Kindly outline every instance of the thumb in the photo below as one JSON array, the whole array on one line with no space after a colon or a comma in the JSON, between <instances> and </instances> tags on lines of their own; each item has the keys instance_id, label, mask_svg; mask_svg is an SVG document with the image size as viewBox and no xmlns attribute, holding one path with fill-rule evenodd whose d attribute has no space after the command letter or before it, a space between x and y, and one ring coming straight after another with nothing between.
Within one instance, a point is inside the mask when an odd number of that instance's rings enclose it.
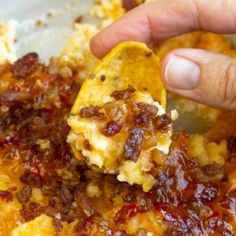
<instances>
[{"instance_id":1,"label":"thumb","mask_svg":"<svg viewBox=\"0 0 236 236\"><path fill-rule=\"evenodd\" d=\"M173 92L196 101L212 106L229 110L236 110L236 59L231 57L199 49L178 49L169 53L162 61L162 77L167 89Z\"/></svg>"}]
</instances>

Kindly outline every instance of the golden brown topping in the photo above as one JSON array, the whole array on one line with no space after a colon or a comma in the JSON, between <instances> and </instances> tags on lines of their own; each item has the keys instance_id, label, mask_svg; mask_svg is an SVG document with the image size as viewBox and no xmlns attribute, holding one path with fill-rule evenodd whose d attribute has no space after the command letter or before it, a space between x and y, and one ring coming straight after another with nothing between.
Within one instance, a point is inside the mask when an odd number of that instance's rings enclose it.
<instances>
[{"instance_id":1,"label":"golden brown topping","mask_svg":"<svg viewBox=\"0 0 236 236\"><path fill-rule=\"evenodd\" d=\"M137 162L138 159L141 151L143 142L144 130L140 128L135 128L130 131L128 139L124 147L124 152L123 154L125 159L130 160L134 160L132 161Z\"/></svg>"}]
</instances>

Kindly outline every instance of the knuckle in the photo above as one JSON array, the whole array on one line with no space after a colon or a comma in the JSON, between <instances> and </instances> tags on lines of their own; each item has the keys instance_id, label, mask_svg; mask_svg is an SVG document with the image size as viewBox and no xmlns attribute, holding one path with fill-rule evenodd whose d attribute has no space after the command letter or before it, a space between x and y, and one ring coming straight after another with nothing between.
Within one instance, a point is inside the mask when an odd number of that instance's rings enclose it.
<instances>
[{"instance_id":1,"label":"knuckle","mask_svg":"<svg viewBox=\"0 0 236 236\"><path fill-rule=\"evenodd\" d=\"M220 86L223 92L222 94L223 96L223 101L226 105L227 108L231 109L235 109L236 107L236 60L232 60L228 65L225 71L224 77L222 82L222 86L220 83Z\"/></svg>"}]
</instances>

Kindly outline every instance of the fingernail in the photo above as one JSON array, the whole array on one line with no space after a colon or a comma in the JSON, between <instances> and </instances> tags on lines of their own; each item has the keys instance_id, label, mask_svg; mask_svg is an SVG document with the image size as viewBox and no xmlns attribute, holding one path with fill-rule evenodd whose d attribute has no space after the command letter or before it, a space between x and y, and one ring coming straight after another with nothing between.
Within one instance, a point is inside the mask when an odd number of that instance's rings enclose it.
<instances>
[{"instance_id":1,"label":"fingernail","mask_svg":"<svg viewBox=\"0 0 236 236\"><path fill-rule=\"evenodd\" d=\"M164 75L166 82L169 86L173 88L178 89L190 90L196 87L200 79L200 68L198 65L191 61L187 59L177 56L172 56L167 63L167 64L165 68Z\"/></svg>"}]
</instances>

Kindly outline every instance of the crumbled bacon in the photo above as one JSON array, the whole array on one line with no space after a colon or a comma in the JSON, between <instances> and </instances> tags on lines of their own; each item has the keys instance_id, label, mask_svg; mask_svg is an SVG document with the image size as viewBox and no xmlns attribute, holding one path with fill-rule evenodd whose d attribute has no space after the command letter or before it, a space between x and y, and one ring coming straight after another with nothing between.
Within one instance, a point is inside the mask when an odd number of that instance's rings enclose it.
<instances>
[{"instance_id":1,"label":"crumbled bacon","mask_svg":"<svg viewBox=\"0 0 236 236\"><path fill-rule=\"evenodd\" d=\"M155 117L158 111L158 109L155 105L151 105L147 103L138 103L137 105L140 110L140 111L142 114L146 114L152 117Z\"/></svg>"},{"instance_id":2,"label":"crumbled bacon","mask_svg":"<svg viewBox=\"0 0 236 236\"><path fill-rule=\"evenodd\" d=\"M52 221L54 228L55 226L56 233L61 233L63 230L63 226L60 220L55 218L54 217Z\"/></svg>"},{"instance_id":3,"label":"crumbled bacon","mask_svg":"<svg viewBox=\"0 0 236 236\"><path fill-rule=\"evenodd\" d=\"M105 136L109 137L113 136L117 134L121 131L123 123L121 120L116 120L118 121L111 121L107 123L105 127L103 127L102 132Z\"/></svg>"},{"instance_id":4,"label":"crumbled bacon","mask_svg":"<svg viewBox=\"0 0 236 236\"><path fill-rule=\"evenodd\" d=\"M129 160L133 160L135 162L137 161L141 152L143 140L144 132L144 130L140 128L135 128L130 131L128 139L124 147L124 152L123 154L125 159Z\"/></svg>"},{"instance_id":5,"label":"crumbled bacon","mask_svg":"<svg viewBox=\"0 0 236 236\"><path fill-rule=\"evenodd\" d=\"M158 131L162 132L166 132L168 130L168 126L172 123L171 117L169 115L165 114L164 115L158 116L155 120L155 126Z\"/></svg>"},{"instance_id":6,"label":"crumbled bacon","mask_svg":"<svg viewBox=\"0 0 236 236\"><path fill-rule=\"evenodd\" d=\"M89 107L84 107L81 109L79 114L81 118L91 118L93 117L99 120L103 119L104 118L104 114L100 112L99 111L99 107L95 106L87 106Z\"/></svg>"},{"instance_id":7,"label":"crumbled bacon","mask_svg":"<svg viewBox=\"0 0 236 236\"><path fill-rule=\"evenodd\" d=\"M36 71L39 65L39 59L37 53L32 52L27 54L21 58L19 59L13 64L11 69L13 74L16 78L20 78L21 79L31 75L32 73Z\"/></svg>"},{"instance_id":8,"label":"crumbled bacon","mask_svg":"<svg viewBox=\"0 0 236 236\"><path fill-rule=\"evenodd\" d=\"M30 200L32 194L32 190L31 186L27 185L23 186L23 187L19 192L18 191L16 195L20 203L25 204Z\"/></svg>"},{"instance_id":9,"label":"crumbled bacon","mask_svg":"<svg viewBox=\"0 0 236 236\"><path fill-rule=\"evenodd\" d=\"M145 113L142 113L138 114L136 117L135 115L134 122L137 127L138 126L145 127L149 124L150 120L150 116Z\"/></svg>"},{"instance_id":10,"label":"crumbled bacon","mask_svg":"<svg viewBox=\"0 0 236 236\"><path fill-rule=\"evenodd\" d=\"M57 231L62 231L61 222L78 223L77 232L82 235L102 234L100 235L128 236L124 223L137 214L152 211L162 215L166 228L165 235L234 235L230 222L233 222L235 214L236 196L235 191L227 180L235 170L236 161L233 155L235 148L235 138L228 139L228 148L231 156L224 167L214 164L201 167L192 159L188 157L187 151L188 135L184 132L174 135L170 153L164 158L161 168L157 164L148 172L155 177L155 185L151 191L145 194L138 185L131 186L126 183L121 183L113 176L94 172L74 158L66 141L66 137L69 131L66 120L80 87L72 78L66 79L58 74L55 69L52 76L47 67L41 65L36 68L35 76L31 76L32 68L25 74L20 72L20 76L25 76L23 80L18 80L10 71L10 66L0 70L0 76L6 80L9 75L13 81L9 80L9 86L0 95L1 114L0 119L0 151L2 163L10 164L20 160L20 166L25 168L24 173L15 173L24 187L17 194L13 194L14 188L0 191L0 199L4 201L12 201L21 191L22 208L20 212L25 220L29 221L42 214L52 217ZM160 123L156 122L156 108L145 104L137 104L132 98L132 93L116 94L121 100L110 103L103 107L108 121L121 119L126 121L123 125L125 131L131 128L129 139L126 144L125 154L132 160L133 157L138 158L141 148L146 149L154 144L152 122L164 131L168 128L169 119L165 117ZM30 202L27 186L38 187L43 195L43 203ZM89 198L86 193L86 186L93 180L99 187L102 195L98 198ZM136 125L134 119L141 114L147 114L151 126ZM128 105L128 111L119 107L119 103ZM146 120L140 115L137 124L142 124ZM144 235L146 230L140 229L136 234ZM15 74L22 71L18 67ZM106 211L106 219L102 213ZM116 212L119 206L121 211ZM88 149L88 144L84 144Z\"/></svg>"},{"instance_id":11,"label":"crumbled bacon","mask_svg":"<svg viewBox=\"0 0 236 236\"><path fill-rule=\"evenodd\" d=\"M125 100L131 97L132 95L135 91L135 89L131 86L128 87L128 88L124 90L115 91L110 95L113 97L117 100Z\"/></svg>"},{"instance_id":12,"label":"crumbled bacon","mask_svg":"<svg viewBox=\"0 0 236 236\"><path fill-rule=\"evenodd\" d=\"M8 191L0 190L0 199L5 201L8 202L12 201L13 199L13 195L11 191Z\"/></svg>"}]
</instances>

